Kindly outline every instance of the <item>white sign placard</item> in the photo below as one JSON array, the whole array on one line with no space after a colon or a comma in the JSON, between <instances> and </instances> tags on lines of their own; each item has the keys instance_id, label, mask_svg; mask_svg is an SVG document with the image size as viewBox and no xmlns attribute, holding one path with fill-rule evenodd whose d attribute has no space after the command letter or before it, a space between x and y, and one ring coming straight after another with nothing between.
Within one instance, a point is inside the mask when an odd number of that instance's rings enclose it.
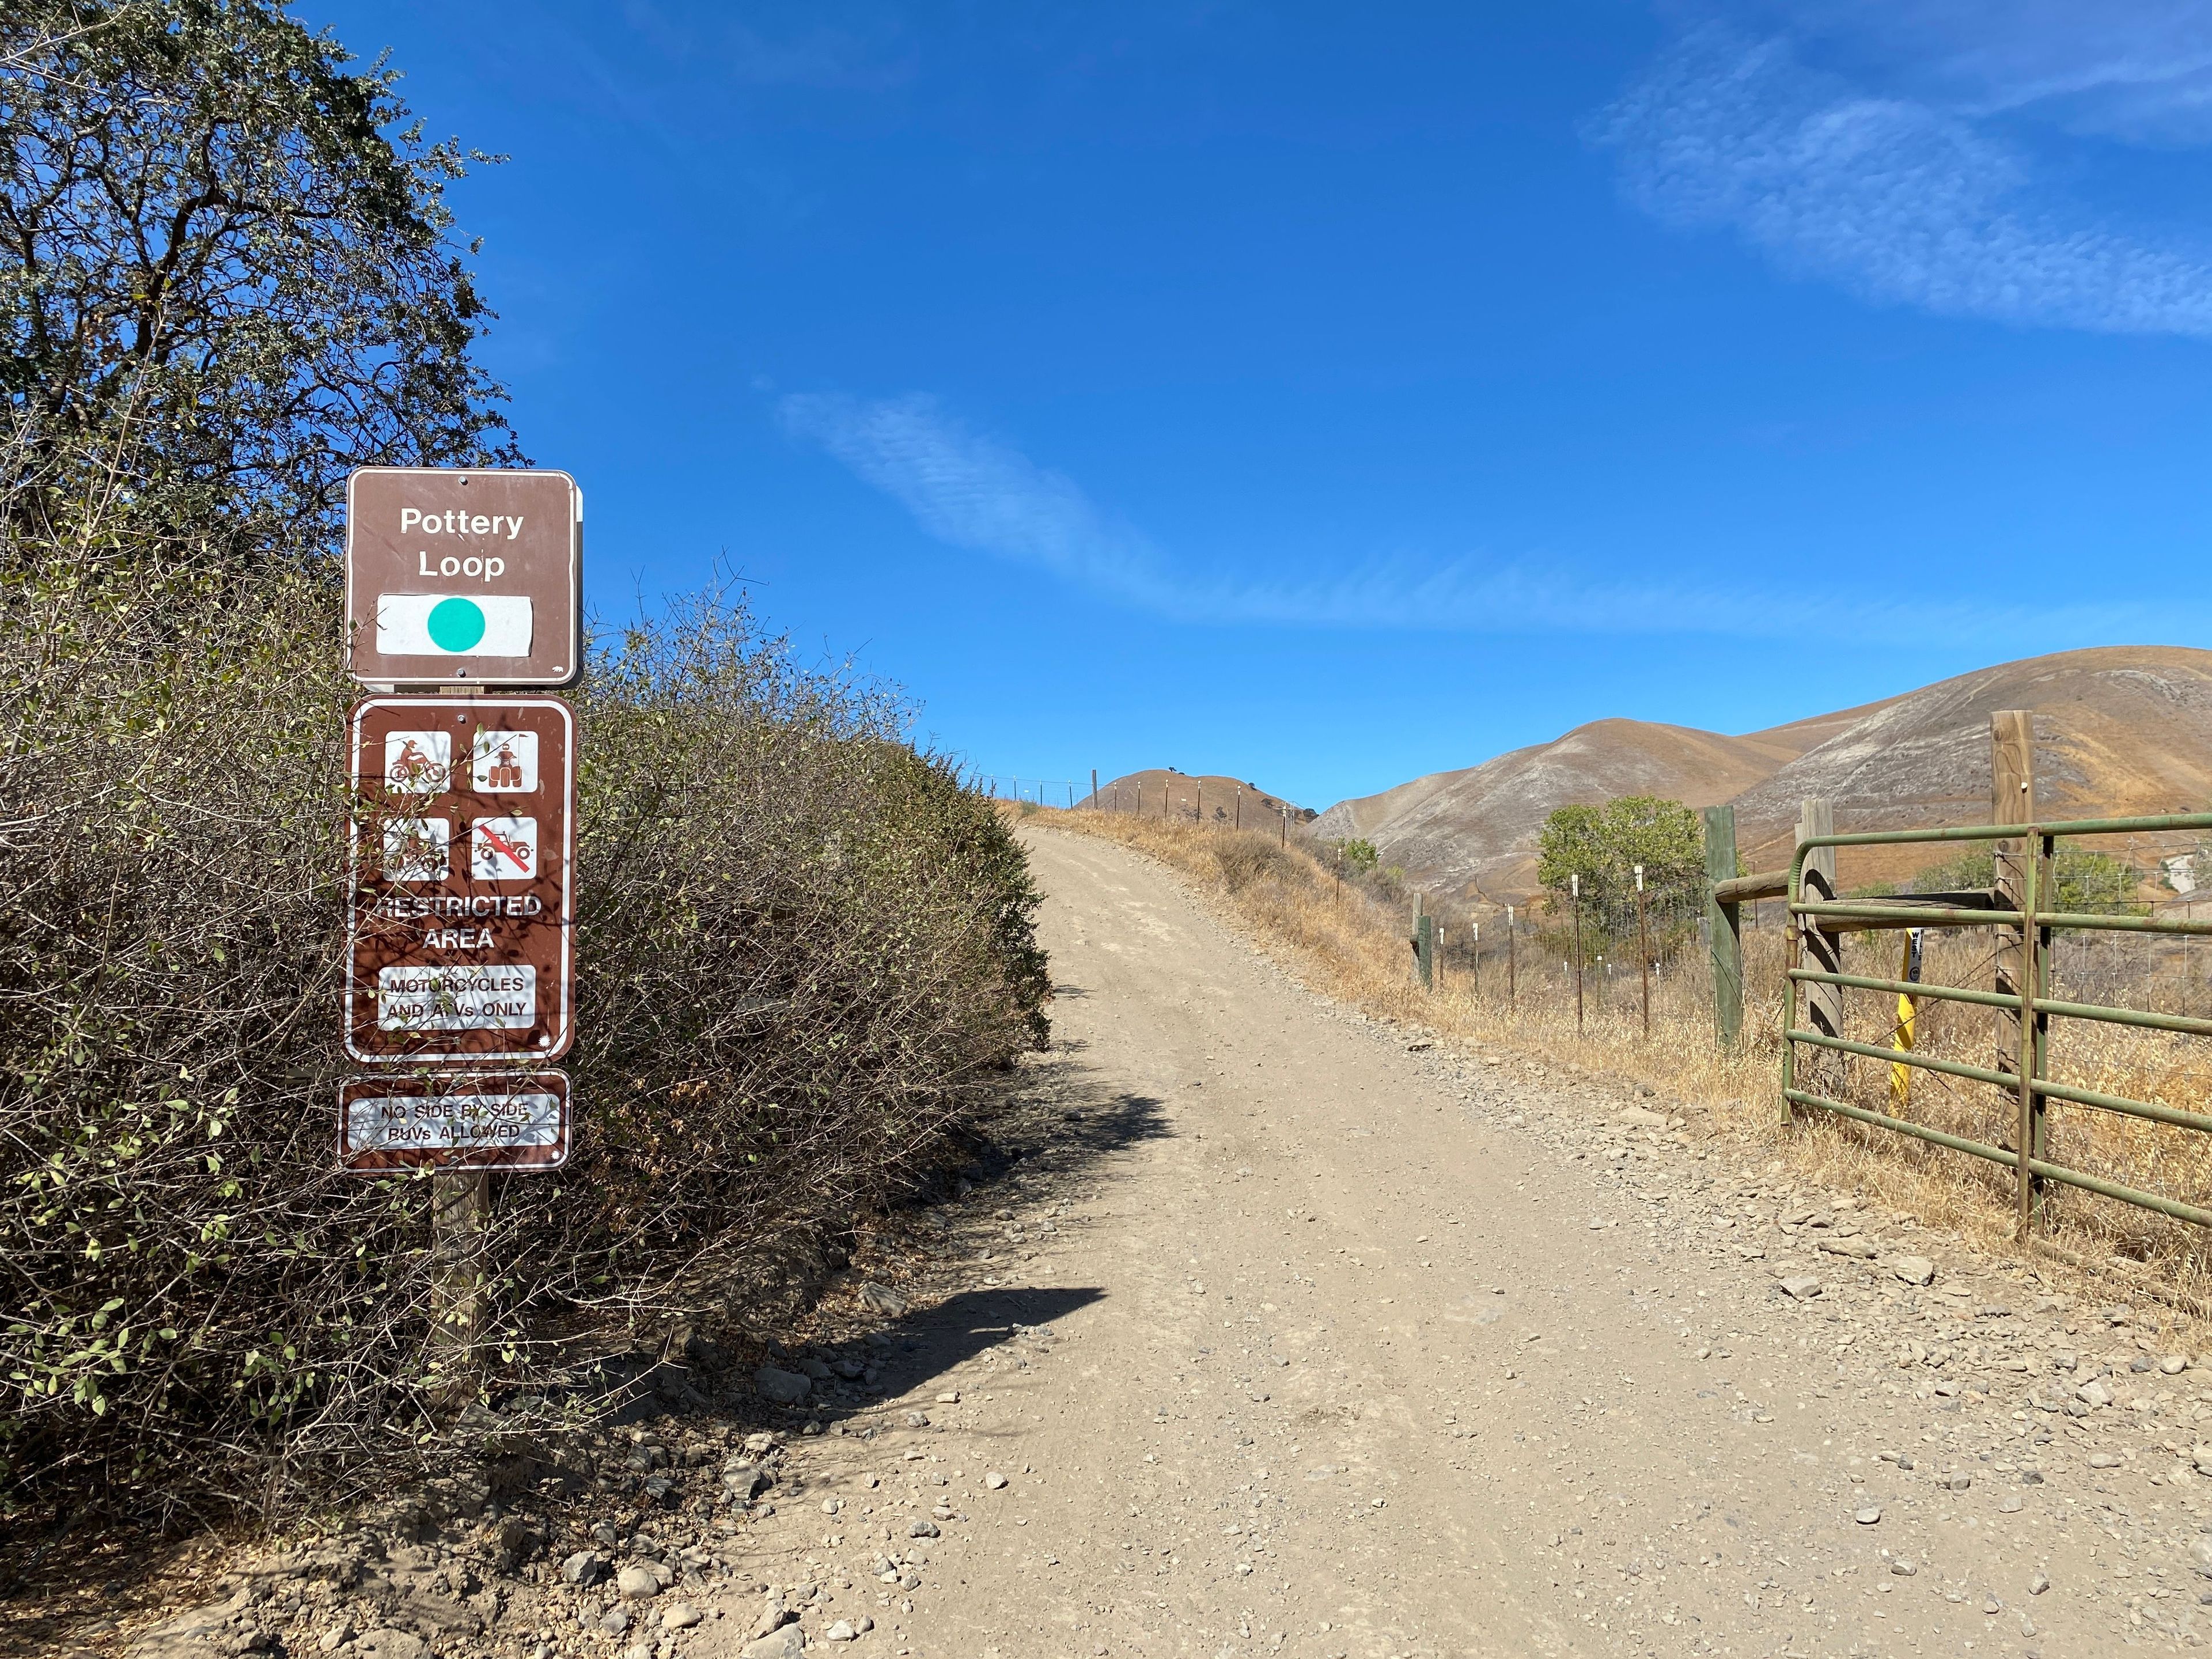
<instances>
[{"instance_id":1,"label":"white sign placard","mask_svg":"<svg viewBox=\"0 0 2212 1659\"><path fill-rule=\"evenodd\" d=\"M530 964L400 965L380 969L377 980L377 1025L382 1030L528 1030L536 1021L536 969Z\"/></svg>"},{"instance_id":2,"label":"white sign placard","mask_svg":"<svg viewBox=\"0 0 2212 1659\"><path fill-rule=\"evenodd\" d=\"M442 818L403 818L388 820L383 827L383 854L381 866L385 880L395 882L441 882L448 875L452 822Z\"/></svg>"},{"instance_id":3,"label":"white sign placard","mask_svg":"<svg viewBox=\"0 0 2212 1659\"><path fill-rule=\"evenodd\" d=\"M529 657L532 631L532 602L528 597L436 593L407 594L383 593L376 598L376 650L385 655L407 657Z\"/></svg>"},{"instance_id":4,"label":"white sign placard","mask_svg":"<svg viewBox=\"0 0 2212 1659\"><path fill-rule=\"evenodd\" d=\"M480 793L534 793L538 787L538 737L535 732L479 728L474 736L472 769L472 786Z\"/></svg>"},{"instance_id":5,"label":"white sign placard","mask_svg":"<svg viewBox=\"0 0 2212 1659\"><path fill-rule=\"evenodd\" d=\"M444 731L398 731L386 733L384 741L384 776L387 787L396 793L429 796L442 793L447 788L452 774L452 734Z\"/></svg>"},{"instance_id":6,"label":"white sign placard","mask_svg":"<svg viewBox=\"0 0 2212 1659\"><path fill-rule=\"evenodd\" d=\"M538 874L538 821L533 816L477 819L471 830L471 873L483 880L529 880Z\"/></svg>"},{"instance_id":7,"label":"white sign placard","mask_svg":"<svg viewBox=\"0 0 2212 1659\"><path fill-rule=\"evenodd\" d=\"M390 1096L356 1098L347 1102L346 1145L354 1151L368 1152L399 1149L462 1150L486 1147L548 1147L560 1145L562 1131L561 1101L550 1093L529 1092L515 1094L466 1094L433 1096Z\"/></svg>"}]
</instances>

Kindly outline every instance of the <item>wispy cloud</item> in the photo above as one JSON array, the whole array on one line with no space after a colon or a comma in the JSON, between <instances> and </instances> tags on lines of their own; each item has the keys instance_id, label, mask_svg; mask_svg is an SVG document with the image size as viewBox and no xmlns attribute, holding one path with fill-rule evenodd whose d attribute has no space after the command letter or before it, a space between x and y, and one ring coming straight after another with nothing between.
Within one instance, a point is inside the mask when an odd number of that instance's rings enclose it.
<instances>
[{"instance_id":1,"label":"wispy cloud","mask_svg":"<svg viewBox=\"0 0 2212 1659\"><path fill-rule=\"evenodd\" d=\"M2013 113L2072 134L2095 133L2136 143L2191 144L2212 141L2212 11L2197 0L1749 0L1738 15L1751 27L1788 33L1816 52L1847 63L1877 91L1901 94L1969 117Z\"/></svg>"},{"instance_id":2,"label":"wispy cloud","mask_svg":"<svg viewBox=\"0 0 2212 1659\"><path fill-rule=\"evenodd\" d=\"M868 483L899 501L930 535L950 544L1044 568L1062 576L1156 609L1172 605L1177 592L1154 549L1140 534L1104 515L1073 482L998 441L973 432L945 411L936 399L921 394L872 401L832 394L794 394L781 398L778 408L786 431L817 442Z\"/></svg>"},{"instance_id":3,"label":"wispy cloud","mask_svg":"<svg viewBox=\"0 0 2212 1659\"><path fill-rule=\"evenodd\" d=\"M1677 225L1729 228L1788 271L1835 282L1870 300L2021 325L2212 338L2212 259L2185 237L2118 228L2065 198L2041 178L2033 158L1995 118L1997 112L2054 100L2078 118L2094 106L2172 127L2198 94L2197 76L2155 79L2107 33L2097 72L2077 58L2072 70L2024 48L1975 52L1956 39L1929 40L1919 59L1888 64L1883 87L1806 64L1804 42L1790 32L1753 37L1730 22L1707 21L1681 36L1591 128L1595 140L1619 151L1624 191L1638 206ZM1912 35L1911 9L1875 6L1866 16L1897 22L1887 33L1863 27L1833 55L1880 63L1886 43ZM1802 5L1786 9L1816 15L1829 9Z\"/></svg>"},{"instance_id":4,"label":"wispy cloud","mask_svg":"<svg viewBox=\"0 0 2212 1659\"><path fill-rule=\"evenodd\" d=\"M1148 538L1100 507L1066 475L1039 465L1006 441L975 432L923 393L871 401L833 393L785 396L777 410L787 433L819 445L860 478L899 503L931 537L947 544L1036 568L1137 608L1182 622L1477 633L1677 634L1774 637L1802 627L1802 611L1784 595L1687 579L1626 582L1589 578L1557 562L1366 557L1347 562L1341 575L1305 581L1186 573ZM1918 601L1891 616L1876 605L1830 612L1829 622L1942 626L1977 639L2045 638L2068 622L2088 632L2119 630L2142 617L2127 607L2028 616L1961 605L1953 617Z\"/></svg>"}]
</instances>

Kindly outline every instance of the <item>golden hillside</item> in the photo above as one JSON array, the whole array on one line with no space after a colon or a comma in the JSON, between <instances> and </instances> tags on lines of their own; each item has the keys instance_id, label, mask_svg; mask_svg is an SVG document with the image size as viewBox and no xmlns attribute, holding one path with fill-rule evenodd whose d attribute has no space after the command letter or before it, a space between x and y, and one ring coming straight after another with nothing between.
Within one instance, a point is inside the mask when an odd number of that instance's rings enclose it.
<instances>
[{"instance_id":1,"label":"golden hillside","mask_svg":"<svg viewBox=\"0 0 2212 1659\"><path fill-rule=\"evenodd\" d=\"M1536 843L1544 818L1558 806L1635 793L1664 795L1696 805L1736 804L1741 850L1756 868L1782 864L1802 799L1821 795L1834 802L1838 829L1869 830L1987 822L1990 810L1989 723L1994 711L2024 708L2035 711L2042 816L2117 816L2203 809L2212 799L2212 651L2179 647L2112 647L2068 652L1995 665L1882 701L1738 737L1626 719L1603 720L1462 770L1438 773L1328 809L1310 828L1318 837L1364 836L1419 884L1499 902L1519 902L1534 893ZM1854 854L1840 872L1847 884L1902 875L1929 860L1917 853Z\"/></svg>"}]
</instances>

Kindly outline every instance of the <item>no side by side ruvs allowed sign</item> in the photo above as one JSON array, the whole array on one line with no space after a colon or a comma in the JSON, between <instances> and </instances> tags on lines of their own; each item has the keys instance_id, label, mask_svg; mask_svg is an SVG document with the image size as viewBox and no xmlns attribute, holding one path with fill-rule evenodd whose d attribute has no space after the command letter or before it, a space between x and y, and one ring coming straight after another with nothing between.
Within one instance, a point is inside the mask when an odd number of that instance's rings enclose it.
<instances>
[{"instance_id":1,"label":"no side by side ruvs allowed sign","mask_svg":"<svg viewBox=\"0 0 2212 1659\"><path fill-rule=\"evenodd\" d=\"M353 786L351 945L346 996L346 1047L354 1059L376 1063L548 1062L572 1042L574 719L568 704L551 697L396 696L370 699L356 707L351 722Z\"/></svg>"},{"instance_id":2,"label":"no side by side ruvs allowed sign","mask_svg":"<svg viewBox=\"0 0 2212 1659\"><path fill-rule=\"evenodd\" d=\"M441 1167L550 1170L565 1164L570 1143L568 1079L561 1071L507 1071L420 1076L406 1073L352 1079L342 1086L340 1098L340 1158L345 1166L363 1172L384 1172L432 1163Z\"/></svg>"}]
</instances>

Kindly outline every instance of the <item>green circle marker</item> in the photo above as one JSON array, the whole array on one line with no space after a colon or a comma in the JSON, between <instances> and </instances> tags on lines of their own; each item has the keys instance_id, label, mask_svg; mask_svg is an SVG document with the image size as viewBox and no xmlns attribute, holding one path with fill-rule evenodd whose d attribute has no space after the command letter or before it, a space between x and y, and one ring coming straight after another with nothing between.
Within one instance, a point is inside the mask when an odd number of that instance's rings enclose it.
<instances>
[{"instance_id":1,"label":"green circle marker","mask_svg":"<svg viewBox=\"0 0 2212 1659\"><path fill-rule=\"evenodd\" d=\"M486 618L480 606L467 599L456 597L445 599L429 611L426 624L431 641L441 650L458 653L467 651L481 641L486 632Z\"/></svg>"}]
</instances>

